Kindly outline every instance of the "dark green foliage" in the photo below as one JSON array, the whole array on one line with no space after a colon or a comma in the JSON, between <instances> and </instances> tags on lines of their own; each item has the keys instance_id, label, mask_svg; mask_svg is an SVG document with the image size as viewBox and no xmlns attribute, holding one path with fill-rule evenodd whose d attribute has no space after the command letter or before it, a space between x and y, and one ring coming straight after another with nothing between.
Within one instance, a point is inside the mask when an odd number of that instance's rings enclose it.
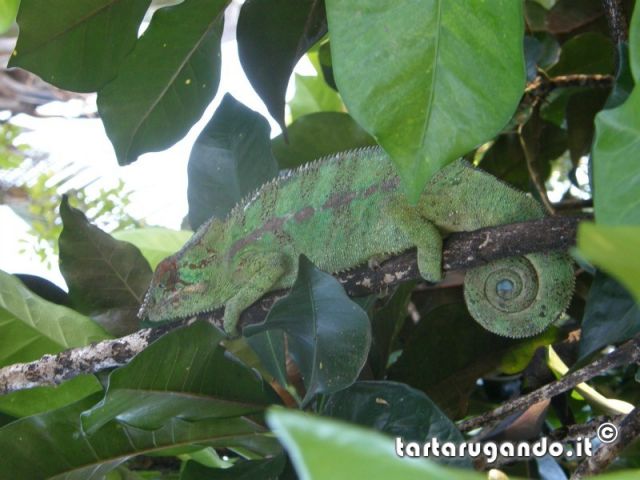
<instances>
[{"instance_id":1,"label":"dark green foliage","mask_svg":"<svg viewBox=\"0 0 640 480\"><path fill-rule=\"evenodd\" d=\"M278 168L271 154L268 122L260 115L246 107L227 93L213 117L199 136L191 152L188 168L189 182L188 194L189 204L189 221L191 228L195 230L203 223L212 216L223 219L234 205L277 174Z\"/></svg>"}]
</instances>

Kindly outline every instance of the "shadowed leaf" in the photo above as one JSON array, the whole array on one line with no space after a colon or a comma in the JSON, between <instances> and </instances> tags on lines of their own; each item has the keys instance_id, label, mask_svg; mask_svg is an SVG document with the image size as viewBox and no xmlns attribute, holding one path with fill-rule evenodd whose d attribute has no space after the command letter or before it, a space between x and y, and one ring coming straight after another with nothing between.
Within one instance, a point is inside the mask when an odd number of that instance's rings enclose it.
<instances>
[{"instance_id":1,"label":"shadowed leaf","mask_svg":"<svg viewBox=\"0 0 640 480\"><path fill-rule=\"evenodd\" d=\"M290 77L296 64L306 51L326 33L326 18L323 0L247 0L242 7L238 21L237 34L239 55L242 66L253 87L266 105L271 116L278 122L282 129L286 129L284 116L285 96Z\"/></svg>"},{"instance_id":2,"label":"shadowed leaf","mask_svg":"<svg viewBox=\"0 0 640 480\"><path fill-rule=\"evenodd\" d=\"M114 147L119 163L123 166L134 161L143 153L165 149L184 136L202 114L216 93L220 75L220 41L223 25L223 12L229 0L187 0L177 5L159 9L154 15L148 28L137 42L134 49L123 61L117 77L98 93L98 107L107 133Z\"/></svg>"},{"instance_id":3,"label":"shadowed leaf","mask_svg":"<svg viewBox=\"0 0 640 480\"><path fill-rule=\"evenodd\" d=\"M82 426L87 433L94 432L110 421L117 420L130 426L148 430L159 429L170 417L192 422L215 418L236 418L262 412L267 405L278 402L276 395L252 370L227 355L219 343L224 336L207 322L198 322L193 325L175 330L159 339L138 355L127 365L111 373L104 399L93 408L83 413Z\"/></svg>"},{"instance_id":4,"label":"shadowed leaf","mask_svg":"<svg viewBox=\"0 0 640 480\"><path fill-rule=\"evenodd\" d=\"M151 0L78 0L54 1L22 0L17 20L20 27L20 32L14 53L9 63L9 67L20 67L36 74L46 81L63 89L82 92L96 91L116 76L123 59L135 44L139 26Z\"/></svg>"},{"instance_id":5,"label":"shadowed leaf","mask_svg":"<svg viewBox=\"0 0 640 480\"><path fill-rule=\"evenodd\" d=\"M347 113L333 112L316 112L299 118L290 125L288 131L288 144L282 134L272 140L273 153L281 168L294 168L310 161L343 151L367 146L376 145L375 140L361 128Z\"/></svg>"},{"instance_id":6,"label":"shadowed leaf","mask_svg":"<svg viewBox=\"0 0 640 480\"><path fill-rule=\"evenodd\" d=\"M340 283L330 275L320 271L305 257L301 254L297 279L289 294L274 305L263 323L245 327L243 333L247 336L273 329L281 329L286 333L288 342L288 351L300 370L307 390L303 403L307 403L317 393L333 393L351 385L357 378L366 360L371 340L371 327L367 314L355 303L349 299Z\"/></svg>"},{"instance_id":7,"label":"shadowed leaf","mask_svg":"<svg viewBox=\"0 0 640 480\"><path fill-rule=\"evenodd\" d=\"M191 153L188 166L188 178L189 222L194 230L212 216L223 219L240 200L253 192L260 186L277 175L278 169L276 162L271 153L269 136L270 128L266 119L256 112L246 107L232 96L227 94L211 119L196 141Z\"/></svg>"},{"instance_id":8,"label":"shadowed leaf","mask_svg":"<svg viewBox=\"0 0 640 480\"><path fill-rule=\"evenodd\" d=\"M64 196L60 208L60 213L63 223L63 230L59 238L60 260L60 269L69 287L70 296L75 307L84 314L101 315L101 320L114 335L128 333L136 329L138 321L136 315L152 276L151 268L137 247L129 243L117 240L90 223L82 212L69 206L68 199Z\"/></svg>"}]
</instances>

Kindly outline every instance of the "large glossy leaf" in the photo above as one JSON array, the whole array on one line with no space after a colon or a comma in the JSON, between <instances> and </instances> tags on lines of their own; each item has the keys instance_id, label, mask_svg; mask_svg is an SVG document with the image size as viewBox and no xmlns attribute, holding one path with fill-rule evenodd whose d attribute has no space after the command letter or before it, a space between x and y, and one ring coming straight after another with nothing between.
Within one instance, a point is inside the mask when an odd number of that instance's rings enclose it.
<instances>
[{"instance_id":1,"label":"large glossy leaf","mask_svg":"<svg viewBox=\"0 0 640 480\"><path fill-rule=\"evenodd\" d=\"M301 254L297 279L289 294L274 305L263 323L245 327L243 333L248 336L268 330L281 329L287 334L289 353L299 367L307 390L303 403L308 402L315 394L336 392L354 383L366 360L371 341L371 327L367 314L355 303L349 299L340 283L330 275L320 271L305 257Z\"/></svg>"},{"instance_id":2,"label":"large glossy leaf","mask_svg":"<svg viewBox=\"0 0 640 480\"><path fill-rule=\"evenodd\" d=\"M579 227L577 238L578 249L591 262L616 279L629 290L636 300L640 303L640 254L640 226L606 226L583 222ZM640 168L635 171L640 172Z\"/></svg>"},{"instance_id":3,"label":"large glossy leaf","mask_svg":"<svg viewBox=\"0 0 640 480\"><path fill-rule=\"evenodd\" d=\"M105 399L83 415L83 426L86 432L94 432L110 421L115 420L134 427L150 430L158 429L170 418L178 418L188 421L217 418L233 418L261 413L267 405L278 402L277 396L252 370L226 355L219 343L224 335L207 322L198 322L190 326L178 329L162 337L137 356L127 365L116 370L110 375Z\"/></svg>"},{"instance_id":4,"label":"large glossy leaf","mask_svg":"<svg viewBox=\"0 0 640 480\"><path fill-rule=\"evenodd\" d=\"M410 199L416 201L428 179L444 165L495 135L508 121L516 109L524 88L525 72L523 53L523 21L522 2L509 0L468 1L458 0L429 0L421 2L399 2L395 0L326 0L335 79L347 108L360 125L374 137L392 157Z\"/></svg>"},{"instance_id":5,"label":"large glossy leaf","mask_svg":"<svg viewBox=\"0 0 640 480\"><path fill-rule=\"evenodd\" d=\"M369 430L339 422L279 408L272 408L268 413L268 423L287 450L299 476L306 479L316 479L351 480L355 479L380 480L396 479L411 480L483 480L486 475L439 465L429 460L403 458L399 458L396 452L394 439Z\"/></svg>"},{"instance_id":6,"label":"large glossy leaf","mask_svg":"<svg viewBox=\"0 0 640 480\"><path fill-rule=\"evenodd\" d=\"M607 37L601 34L590 32L573 37L562 46L560 57L557 63L549 70L548 74L553 76L571 74L614 74L614 66L615 50L612 41Z\"/></svg>"},{"instance_id":7,"label":"large glossy leaf","mask_svg":"<svg viewBox=\"0 0 640 480\"><path fill-rule=\"evenodd\" d=\"M64 89L83 92L95 91L115 77L123 59L135 44L140 24L151 0L64 0L42 2L37 0L22 0L17 20L20 28L17 44L9 66L23 68L37 74L48 82Z\"/></svg>"},{"instance_id":8,"label":"large glossy leaf","mask_svg":"<svg viewBox=\"0 0 640 480\"><path fill-rule=\"evenodd\" d=\"M640 148L640 89L636 86L622 105L600 112L596 117L596 132L592 155L593 167L594 198L595 215L597 223L606 225L640 224ZM640 81L640 46L638 42L629 45L629 60L631 71L636 82ZM640 9L636 9L631 26L631 38L637 39L640 35ZM625 83L624 70L618 76L618 83ZM620 93L617 84L612 95Z\"/></svg>"},{"instance_id":9,"label":"large glossy leaf","mask_svg":"<svg viewBox=\"0 0 640 480\"><path fill-rule=\"evenodd\" d=\"M640 332L640 309L637 303L621 285L610 277L598 272L591 287L587 301L582 326L579 349L581 358L586 357L597 350L609 345L624 341Z\"/></svg>"},{"instance_id":10,"label":"large glossy leaf","mask_svg":"<svg viewBox=\"0 0 640 480\"><path fill-rule=\"evenodd\" d=\"M351 149L375 145L375 140L360 127L347 113L333 112L317 112L299 118L288 127L288 143L281 134L272 140L273 153L277 159L281 168L293 168L328 155Z\"/></svg>"},{"instance_id":11,"label":"large glossy leaf","mask_svg":"<svg viewBox=\"0 0 640 480\"><path fill-rule=\"evenodd\" d=\"M238 21L237 34L240 61L253 87L263 100L274 119L285 129L285 95L290 77L297 62L308 49L326 33L326 18L323 0L247 0L242 7Z\"/></svg>"},{"instance_id":12,"label":"large glossy leaf","mask_svg":"<svg viewBox=\"0 0 640 480\"><path fill-rule=\"evenodd\" d=\"M167 420L160 429L153 431L144 430L116 422L109 422L93 435L83 432L80 423L80 413L95 404L99 397L93 396L67 407L16 421L0 429L0 449L3 453L3 459L0 463L0 480L60 479L83 480L90 478L100 478L135 455L161 452L171 447L181 447L193 444L227 447L239 447L262 454L279 452L272 439L263 436L265 429L252 420L239 417L192 422L175 418Z\"/></svg>"},{"instance_id":13,"label":"large glossy leaf","mask_svg":"<svg viewBox=\"0 0 640 480\"><path fill-rule=\"evenodd\" d=\"M216 93L220 75L220 41L223 25L223 12L229 0L186 0L178 5L159 9L154 15L148 28L137 42L135 48L123 61L117 77L98 93L98 107L107 133L114 147L120 165L132 163L142 153L165 149L184 136L201 115Z\"/></svg>"},{"instance_id":14,"label":"large glossy leaf","mask_svg":"<svg viewBox=\"0 0 640 480\"><path fill-rule=\"evenodd\" d=\"M166 257L178 251L191 236L193 232L183 230L179 231L158 227L150 227L146 228L142 228L123 230L111 233L114 239L130 243L137 247L148 262L151 268L154 270L158 263Z\"/></svg>"},{"instance_id":15,"label":"large glossy leaf","mask_svg":"<svg viewBox=\"0 0 640 480\"><path fill-rule=\"evenodd\" d=\"M68 285L71 298L75 307L82 312L94 315L101 315L100 321L114 334L122 334L135 330L138 322L136 314L151 279L152 271L139 249L131 244L117 240L90 223L81 211L69 206L68 199L64 197L61 204L60 212L64 227L59 239L60 261L60 269Z\"/></svg>"},{"instance_id":16,"label":"large glossy leaf","mask_svg":"<svg viewBox=\"0 0 640 480\"><path fill-rule=\"evenodd\" d=\"M344 390L328 396L323 403L320 414L332 417L375 429L394 437L401 437L406 441L413 441L423 443L435 437L442 443L447 442L460 443L465 439L453 422L422 392L404 384L386 381L361 381ZM445 463L471 467L469 459L465 457L442 458Z\"/></svg>"},{"instance_id":17,"label":"large glossy leaf","mask_svg":"<svg viewBox=\"0 0 640 480\"><path fill-rule=\"evenodd\" d=\"M0 270L0 336L2 340L2 347L0 351L0 366L34 360L47 353L56 353L66 349L86 345L109 337L104 330L88 318L66 307L54 304L39 297L26 288L17 278Z\"/></svg>"},{"instance_id":18,"label":"large glossy leaf","mask_svg":"<svg viewBox=\"0 0 640 480\"><path fill-rule=\"evenodd\" d=\"M337 92L329 87L323 78L321 73L315 76L304 76L297 74L294 75L295 95L288 103L290 110L292 122L301 117L315 112L326 111L334 111L343 112L345 107L340 97Z\"/></svg>"},{"instance_id":19,"label":"large glossy leaf","mask_svg":"<svg viewBox=\"0 0 640 480\"><path fill-rule=\"evenodd\" d=\"M277 174L278 168L270 149L270 128L266 119L256 112L246 107L232 96L227 94L212 118L198 138L191 152L188 167L188 178L189 222L194 230L211 217L224 218L234 205Z\"/></svg>"}]
</instances>

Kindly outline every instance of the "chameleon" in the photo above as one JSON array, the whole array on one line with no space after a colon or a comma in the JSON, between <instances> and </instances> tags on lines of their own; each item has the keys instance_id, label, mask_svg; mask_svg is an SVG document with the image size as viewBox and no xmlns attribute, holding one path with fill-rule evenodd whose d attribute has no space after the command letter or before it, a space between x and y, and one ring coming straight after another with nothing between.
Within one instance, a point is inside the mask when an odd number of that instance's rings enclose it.
<instances>
[{"instance_id":1,"label":"chameleon","mask_svg":"<svg viewBox=\"0 0 640 480\"><path fill-rule=\"evenodd\" d=\"M403 193L399 179L387 154L377 146L339 153L307 164L264 184L252 195L237 204L224 219L212 218L203 224L181 249L158 264L139 313L148 325L210 312L224 305L223 328L227 334L235 336L241 312L270 291L291 287L297 275L299 254L304 254L321 270L335 274L372 261L378 262L412 247L417 247L417 265L421 276L430 283L442 280L442 239L450 233L537 219L545 217L545 211L535 199L461 159L446 165L427 183L417 203L410 204ZM466 271L463 295L471 316L489 331L505 337L519 338L540 333L564 312L572 296L574 281L573 265L569 256L562 252L545 252L498 260Z\"/></svg>"}]
</instances>

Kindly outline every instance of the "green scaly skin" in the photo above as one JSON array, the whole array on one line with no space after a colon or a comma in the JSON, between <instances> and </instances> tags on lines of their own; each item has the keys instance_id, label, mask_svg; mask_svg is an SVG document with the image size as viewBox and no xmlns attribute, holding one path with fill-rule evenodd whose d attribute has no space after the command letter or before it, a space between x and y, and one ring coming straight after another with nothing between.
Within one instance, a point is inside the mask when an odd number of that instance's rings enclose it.
<instances>
[{"instance_id":1,"label":"green scaly skin","mask_svg":"<svg viewBox=\"0 0 640 480\"><path fill-rule=\"evenodd\" d=\"M262 186L253 197L237 205L224 221L213 219L202 226L182 249L159 264L139 315L149 322L161 322L212 311L224 305L224 330L235 335L240 313L269 291L290 287L297 276L297 259L302 252L320 269L334 273L353 268L373 258L379 261L416 246L419 272L426 281L437 282L442 278L442 238L449 233L542 218L546 214L534 199L460 159L443 168L427 185L417 205L409 206L399 186L399 180L386 154L376 147L344 152L330 158L316 161ZM573 292L573 267L567 255L559 253L537 253L491 263L469 271L465 281L465 296L471 315L487 329L502 336L521 337L533 335L543 330L565 310Z\"/></svg>"}]
</instances>

